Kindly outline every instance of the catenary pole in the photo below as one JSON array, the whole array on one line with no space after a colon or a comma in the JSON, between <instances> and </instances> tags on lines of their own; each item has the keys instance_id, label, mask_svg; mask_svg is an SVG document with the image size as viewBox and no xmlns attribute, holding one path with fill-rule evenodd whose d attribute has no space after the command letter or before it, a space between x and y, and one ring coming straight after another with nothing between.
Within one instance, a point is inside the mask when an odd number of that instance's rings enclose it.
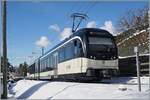
<instances>
[{"instance_id":1,"label":"catenary pole","mask_svg":"<svg viewBox=\"0 0 150 100\"><path fill-rule=\"evenodd\" d=\"M7 99L7 41L6 26L6 15L7 11L6 13L7 7L6 8L7 4L6 6L6 0L2 0L2 31L3 39L2 37L3 45L3 69L2 67L3 71L3 93L2 97L3 99Z\"/></svg>"},{"instance_id":2,"label":"catenary pole","mask_svg":"<svg viewBox=\"0 0 150 100\"><path fill-rule=\"evenodd\" d=\"M42 57L44 54L44 47L41 47L42 51Z\"/></svg>"},{"instance_id":3,"label":"catenary pole","mask_svg":"<svg viewBox=\"0 0 150 100\"><path fill-rule=\"evenodd\" d=\"M140 74L140 69L139 56L139 52L138 47L134 47L134 50L136 54L136 61L137 73L138 85L138 89L141 93L141 87Z\"/></svg>"}]
</instances>

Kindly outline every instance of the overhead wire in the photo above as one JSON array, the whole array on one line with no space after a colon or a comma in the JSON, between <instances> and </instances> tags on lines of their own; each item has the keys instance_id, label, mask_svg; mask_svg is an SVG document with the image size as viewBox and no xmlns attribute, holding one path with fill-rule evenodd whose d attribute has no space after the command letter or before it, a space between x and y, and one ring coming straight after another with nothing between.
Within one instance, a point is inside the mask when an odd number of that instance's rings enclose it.
<instances>
[{"instance_id":1,"label":"overhead wire","mask_svg":"<svg viewBox=\"0 0 150 100\"><path fill-rule=\"evenodd\" d=\"M85 14L89 13L93 7L98 3L96 1L92 3L86 10Z\"/></svg>"},{"instance_id":2,"label":"overhead wire","mask_svg":"<svg viewBox=\"0 0 150 100\"><path fill-rule=\"evenodd\" d=\"M95 0L93 3L92 1L92 5L90 1L90 4L89 2L87 6L83 6L83 2L79 3L74 3L74 7L73 5L72 7L66 15L67 15L67 18L69 15L69 18L71 14L70 15L70 11L71 13L74 12L76 11L72 11L77 7L79 8L76 10L77 12L85 14L88 14L91 10L97 3ZM70 21L69 22L70 24ZM67 22L66 21L66 23L67 23Z\"/></svg>"},{"instance_id":3,"label":"overhead wire","mask_svg":"<svg viewBox=\"0 0 150 100\"><path fill-rule=\"evenodd\" d=\"M82 8L84 9L81 10L81 8L81 7L78 7L81 11L80 12L83 14L87 15L91 10L97 3L98 2L92 2L92 3L91 5L91 1L89 4L88 2L88 5L84 7L83 6L82 4ZM76 23L78 23L76 27L76 30L81 23L82 21L82 18L78 18L77 20L76 18Z\"/></svg>"},{"instance_id":4,"label":"overhead wire","mask_svg":"<svg viewBox=\"0 0 150 100\"><path fill-rule=\"evenodd\" d=\"M80 13L88 14L91 10L96 4L98 2L94 1L94 2L90 3L92 2L89 3L85 6L83 6L83 2L79 2L78 4L78 2L74 2L73 6L71 8L67 13L66 11L65 18L63 19L67 19L69 20L64 23L65 26L70 24L72 22L67 18L70 17L71 13L76 12L74 11L78 11ZM77 23L80 22L79 19ZM76 8L77 8L77 9L76 10Z\"/></svg>"}]
</instances>

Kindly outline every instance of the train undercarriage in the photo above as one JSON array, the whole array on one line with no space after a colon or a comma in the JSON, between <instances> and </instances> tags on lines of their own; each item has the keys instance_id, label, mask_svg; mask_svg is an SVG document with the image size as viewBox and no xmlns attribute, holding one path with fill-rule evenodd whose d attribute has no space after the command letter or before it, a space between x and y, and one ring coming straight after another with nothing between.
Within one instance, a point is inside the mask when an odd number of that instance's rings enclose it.
<instances>
[{"instance_id":1,"label":"train undercarriage","mask_svg":"<svg viewBox=\"0 0 150 100\"><path fill-rule=\"evenodd\" d=\"M104 69L106 70L102 69L104 70L100 69L88 69L85 73L81 73L67 74L59 75L43 76L37 76L31 77L28 79L33 79L37 80L37 79L41 80L54 81L61 81L76 82L99 82L103 79L111 79L111 77L116 77L118 74L118 70L116 69Z\"/></svg>"}]
</instances>

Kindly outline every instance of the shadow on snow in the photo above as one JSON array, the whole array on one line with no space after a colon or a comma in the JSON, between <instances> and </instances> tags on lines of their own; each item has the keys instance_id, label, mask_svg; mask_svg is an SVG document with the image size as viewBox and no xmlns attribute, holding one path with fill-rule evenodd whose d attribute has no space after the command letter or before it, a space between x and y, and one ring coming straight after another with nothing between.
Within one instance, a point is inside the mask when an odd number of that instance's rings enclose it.
<instances>
[{"instance_id":1,"label":"shadow on snow","mask_svg":"<svg viewBox=\"0 0 150 100\"><path fill-rule=\"evenodd\" d=\"M50 82L43 82L38 84L37 84L33 86L26 91L17 98L18 99L24 99L29 97L40 88L44 85Z\"/></svg>"}]
</instances>

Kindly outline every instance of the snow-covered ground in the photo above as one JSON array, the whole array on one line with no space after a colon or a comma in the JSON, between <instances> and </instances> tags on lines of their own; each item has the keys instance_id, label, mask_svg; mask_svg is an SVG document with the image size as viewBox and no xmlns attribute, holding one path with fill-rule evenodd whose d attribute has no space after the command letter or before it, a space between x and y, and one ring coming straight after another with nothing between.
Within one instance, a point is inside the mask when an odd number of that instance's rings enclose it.
<instances>
[{"instance_id":1,"label":"snow-covered ground","mask_svg":"<svg viewBox=\"0 0 150 100\"><path fill-rule=\"evenodd\" d=\"M137 83L137 78L135 77L123 77L121 78L114 78L111 80L103 80L103 82L99 83L84 83L66 82L56 82L44 81L26 80L21 80L14 84L12 86L9 91L9 98L26 99L149 99L149 95L150 91L149 86L149 77L143 77L141 78L142 86L142 91L140 92L138 92Z\"/></svg>"}]
</instances>

